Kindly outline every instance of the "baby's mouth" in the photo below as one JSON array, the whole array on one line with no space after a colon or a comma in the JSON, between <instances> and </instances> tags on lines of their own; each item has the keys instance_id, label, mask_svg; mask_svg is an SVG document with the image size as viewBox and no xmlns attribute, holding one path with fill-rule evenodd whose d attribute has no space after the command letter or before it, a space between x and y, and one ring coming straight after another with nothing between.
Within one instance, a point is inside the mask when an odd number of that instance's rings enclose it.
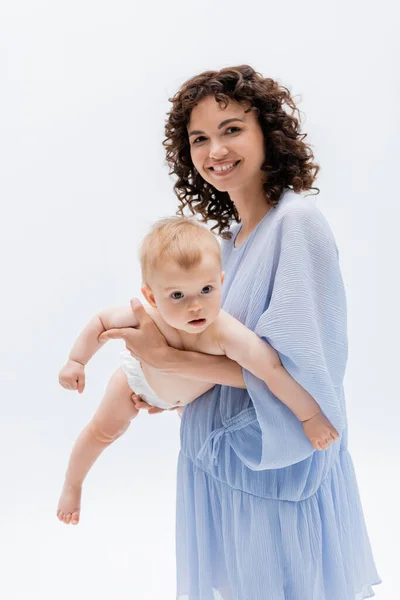
<instances>
[{"instance_id":1,"label":"baby's mouth","mask_svg":"<svg viewBox=\"0 0 400 600\"><path fill-rule=\"evenodd\" d=\"M203 319L196 319L189 321L189 324L192 325L197 326L201 326L205 324L206 323L206 319L202 318Z\"/></svg>"}]
</instances>

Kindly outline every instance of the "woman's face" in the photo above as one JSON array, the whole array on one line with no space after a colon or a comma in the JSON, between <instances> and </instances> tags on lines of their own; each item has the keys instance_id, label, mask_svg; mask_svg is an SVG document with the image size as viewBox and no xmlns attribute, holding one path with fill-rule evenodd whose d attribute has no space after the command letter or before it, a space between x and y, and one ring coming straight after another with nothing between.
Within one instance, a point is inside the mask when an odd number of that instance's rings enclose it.
<instances>
[{"instance_id":1,"label":"woman's face","mask_svg":"<svg viewBox=\"0 0 400 600\"><path fill-rule=\"evenodd\" d=\"M192 111L188 128L188 132L192 162L203 179L220 191L231 193L245 187L261 186L265 179L265 175L260 169L265 160L264 141L263 134L256 115L254 111L245 112L249 105L243 105L231 100L225 108L221 108L213 96L209 96L200 101Z\"/></svg>"}]
</instances>

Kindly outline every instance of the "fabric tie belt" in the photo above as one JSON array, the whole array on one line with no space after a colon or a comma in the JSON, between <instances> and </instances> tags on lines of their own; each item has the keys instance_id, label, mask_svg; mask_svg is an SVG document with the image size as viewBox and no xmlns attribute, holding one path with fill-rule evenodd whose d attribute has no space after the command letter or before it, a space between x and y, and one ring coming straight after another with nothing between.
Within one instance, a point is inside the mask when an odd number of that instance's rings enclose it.
<instances>
[{"instance_id":1,"label":"fabric tie belt","mask_svg":"<svg viewBox=\"0 0 400 600\"><path fill-rule=\"evenodd\" d=\"M197 455L198 460L202 461L207 457L208 459L207 464L215 466L218 464L218 458L222 437L226 434L239 430L257 421L256 412L253 406L251 406L225 421L221 427L212 431L207 437L205 441Z\"/></svg>"}]
</instances>

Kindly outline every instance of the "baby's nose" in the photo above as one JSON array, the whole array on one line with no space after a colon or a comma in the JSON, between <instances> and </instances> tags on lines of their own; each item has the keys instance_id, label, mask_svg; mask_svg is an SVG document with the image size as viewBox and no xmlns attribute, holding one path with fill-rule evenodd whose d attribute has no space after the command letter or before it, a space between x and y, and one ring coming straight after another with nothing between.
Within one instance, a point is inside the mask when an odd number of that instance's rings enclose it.
<instances>
[{"instance_id":1,"label":"baby's nose","mask_svg":"<svg viewBox=\"0 0 400 600\"><path fill-rule=\"evenodd\" d=\"M197 312L201 310L202 308L201 304L197 301L193 301L189 306L189 311L192 312Z\"/></svg>"}]
</instances>

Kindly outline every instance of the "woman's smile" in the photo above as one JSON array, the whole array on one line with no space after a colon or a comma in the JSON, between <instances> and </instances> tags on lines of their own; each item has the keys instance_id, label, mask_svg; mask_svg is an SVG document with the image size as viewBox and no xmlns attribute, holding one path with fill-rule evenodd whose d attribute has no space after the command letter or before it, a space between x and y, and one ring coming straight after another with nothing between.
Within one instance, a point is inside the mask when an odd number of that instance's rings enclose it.
<instances>
[{"instance_id":1,"label":"woman's smile","mask_svg":"<svg viewBox=\"0 0 400 600\"><path fill-rule=\"evenodd\" d=\"M228 175L234 171L241 161L239 159L238 161L234 161L229 163L220 164L216 164L210 167L209 166L209 171L211 171L212 175L218 177L224 177Z\"/></svg>"}]
</instances>

